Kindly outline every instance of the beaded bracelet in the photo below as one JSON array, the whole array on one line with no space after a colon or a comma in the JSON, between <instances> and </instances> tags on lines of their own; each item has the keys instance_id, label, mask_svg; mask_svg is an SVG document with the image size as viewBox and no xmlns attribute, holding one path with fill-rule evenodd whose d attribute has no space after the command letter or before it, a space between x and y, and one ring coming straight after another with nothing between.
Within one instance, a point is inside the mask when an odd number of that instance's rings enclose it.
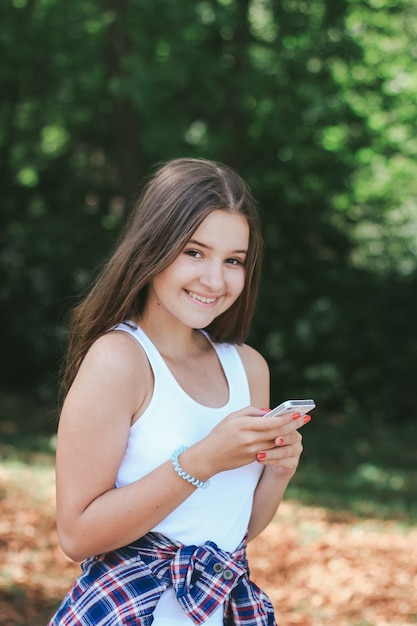
<instances>
[{"instance_id":1,"label":"beaded bracelet","mask_svg":"<svg viewBox=\"0 0 417 626\"><path fill-rule=\"evenodd\" d=\"M208 487L211 481L208 480L204 482L199 480L191 475L186 473L181 467L179 463L178 458L184 451L188 449L187 446L183 445L171 454L172 463L175 471L177 472L179 476L185 480L198 488L204 489Z\"/></svg>"}]
</instances>

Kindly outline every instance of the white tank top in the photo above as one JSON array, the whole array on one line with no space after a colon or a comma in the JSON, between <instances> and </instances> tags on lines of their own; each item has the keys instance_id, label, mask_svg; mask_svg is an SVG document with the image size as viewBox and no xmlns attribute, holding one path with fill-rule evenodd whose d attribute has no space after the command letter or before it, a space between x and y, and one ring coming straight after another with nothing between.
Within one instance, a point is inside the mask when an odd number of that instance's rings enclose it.
<instances>
[{"instance_id":1,"label":"white tank top","mask_svg":"<svg viewBox=\"0 0 417 626\"><path fill-rule=\"evenodd\" d=\"M141 328L131 323L123 323L114 328L129 333L136 339L145 351L154 375L154 388L151 401L141 416L131 427L126 451L117 475L116 486L121 487L139 479L169 459L173 450L183 445L189 446L205 437L228 414L251 404L249 385L244 367L236 348L230 344L213 344L228 383L229 399L223 407L215 408L202 405L189 396L179 384L156 348ZM214 541L221 549L232 552L236 549L246 532L251 513L254 492L263 468L255 462L237 469L222 472L210 478L210 486L206 489L198 489L152 530L187 545L199 545L208 540ZM188 626L192 623L182 610L176 600L171 587L162 595L155 612L153 626ZM221 626L223 622L222 610L218 610L206 623L211 626Z\"/></svg>"}]
</instances>

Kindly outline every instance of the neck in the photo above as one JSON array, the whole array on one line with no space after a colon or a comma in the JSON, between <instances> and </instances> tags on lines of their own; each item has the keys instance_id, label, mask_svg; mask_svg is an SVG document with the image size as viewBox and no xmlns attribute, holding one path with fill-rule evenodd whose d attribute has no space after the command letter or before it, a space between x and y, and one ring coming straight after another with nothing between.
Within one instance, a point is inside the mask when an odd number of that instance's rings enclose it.
<instances>
[{"instance_id":1,"label":"neck","mask_svg":"<svg viewBox=\"0 0 417 626\"><path fill-rule=\"evenodd\" d=\"M177 325L174 329L163 324L159 324L157 320L145 315L140 318L137 323L151 340L162 355L173 358L177 358L186 357L192 355L204 345L207 341L203 334L198 330L193 329L183 325Z\"/></svg>"}]
</instances>

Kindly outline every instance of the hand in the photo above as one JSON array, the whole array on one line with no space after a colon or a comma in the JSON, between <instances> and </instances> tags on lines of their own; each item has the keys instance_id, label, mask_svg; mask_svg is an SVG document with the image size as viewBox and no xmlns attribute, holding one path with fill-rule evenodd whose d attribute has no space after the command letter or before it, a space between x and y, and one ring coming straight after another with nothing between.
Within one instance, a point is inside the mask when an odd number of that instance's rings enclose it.
<instances>
[{"instance_id":1,"label":"hand","mask_svg":"<svg viewBox=\"0 0 417 626\"><path fill-rule=\"evenodd\" d=\"M208 477L219 472L243 466L256 460L266 464L276 466L275 472L279 468L278 473L282 473L282 468L287 472L295 471L302 449L300 436L296 430L302 426L305 419L298 415L296 420L290 414L264 419L265 410L250 406L230 414L223 420L201 441L196 445L199 449L200 470Z\"/></svg>"},{"instance_id":2,"label":"hand","mask_svg":"<svg viewBox=\"0 0 417 626\"><path fill-rule=\"evenodd\" d=\"M273 448L263 450L258 452L257 457L258 462L270 466L270 471L279 476L288 475L291 477L295 472L298 466L301 454L303 450L302 441L302 436L297 430L312 419L309 415L302 416L296 413L291 416L291 422L285 424L282 428L280 435L276 437Z\"/></svg>"}]
</instances>

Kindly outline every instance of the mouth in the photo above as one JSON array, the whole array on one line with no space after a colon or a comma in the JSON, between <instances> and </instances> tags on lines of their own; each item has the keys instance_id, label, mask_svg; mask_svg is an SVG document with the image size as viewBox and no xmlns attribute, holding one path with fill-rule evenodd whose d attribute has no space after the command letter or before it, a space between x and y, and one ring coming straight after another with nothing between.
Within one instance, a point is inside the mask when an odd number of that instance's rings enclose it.
<instances>
[{"instance_id":1,"label":"mouth","mask_svg":"<svg viewBox=\"0 0 417 626\"><path fill-rule=\"evenodd\" d=\"M187 291L186 289L186 293L193 299L204 304L213 304L218 298L214 297L208 298L195 293L196 292Z\"/></svg>"}]
</instances>

